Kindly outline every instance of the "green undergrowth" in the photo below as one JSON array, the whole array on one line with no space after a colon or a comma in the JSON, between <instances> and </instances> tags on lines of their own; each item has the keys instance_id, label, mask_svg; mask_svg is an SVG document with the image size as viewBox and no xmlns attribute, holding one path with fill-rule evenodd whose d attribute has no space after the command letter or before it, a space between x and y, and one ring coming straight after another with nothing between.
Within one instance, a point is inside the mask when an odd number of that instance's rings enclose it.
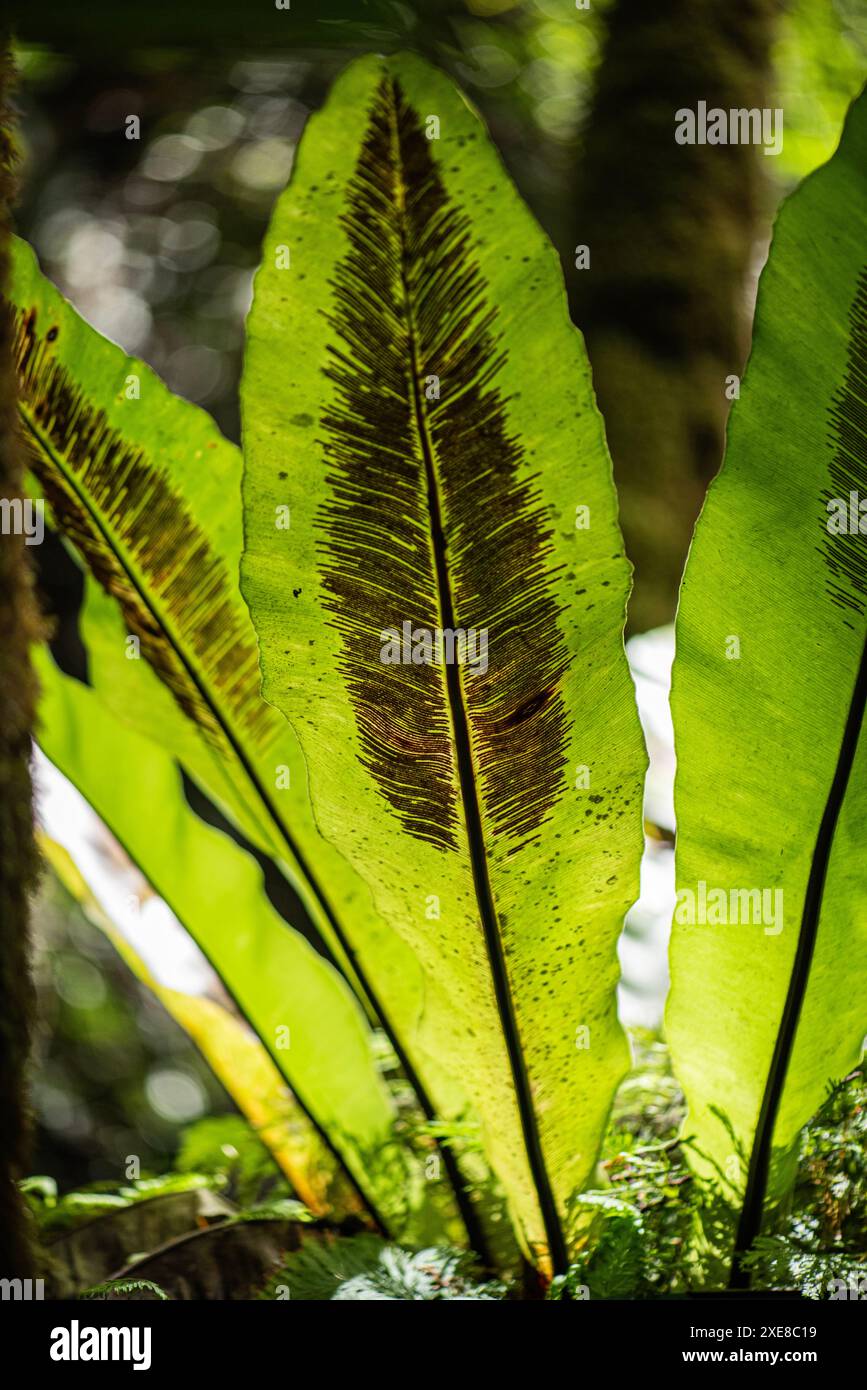
<instances>
[{"instance_id":1,"label":"green undergrowth","mask_svg":"<svg viewBox=\"0 0 867 1390\"><path fill-rule=\"evenodd\" d=\"M411 1301L521 1299L528 1291L518 1268L496 1278L468 1252L445 1248L406 1250L369 1232L317 1222L292 1193L254 1132L237 1116L201 1120L184 1134L173 1172L118 1184L100 1183L60 1195L51 1177L32 1177L21 1185L45 1241L136 1203L181 1192L210 1191L226 1204L226 1221L247 1221L298 1235L267 1277L236 1295L263 1299ZM573 1199L569 1216L579 1235L577 1256L567 1274L555 1279L546 1295L550 1300L647 1299L678 1297L724 1282L725 1266L702 1265L696 1250L730 1249L738 1192L722 1176L712 1182L698 1177L688 1164L691 1142L681 1093L672 1075L665 1045L653 1035L633 1035L634 1068L617 1093L593 1187ZM867 1088L860 1068L830 1090L824 1105L803 1133L796 1180L787 1206L777 1211L747 1261L755 1289L797 1290L809 1299L867 1297L867 1194ZM78 1297L166 1297L160 1286L131 1278L98 1282L79 1292Z\"/></svg>"}]
</instances>

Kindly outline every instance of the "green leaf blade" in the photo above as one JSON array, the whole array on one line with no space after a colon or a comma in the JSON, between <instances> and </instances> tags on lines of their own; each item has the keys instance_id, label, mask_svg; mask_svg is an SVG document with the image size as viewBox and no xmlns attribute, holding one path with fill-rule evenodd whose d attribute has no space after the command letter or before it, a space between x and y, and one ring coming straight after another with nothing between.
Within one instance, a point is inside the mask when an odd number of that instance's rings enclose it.
<instances>
[{"instance_id":1,"label":"green leaf blade","mask_svg":"<svg viewBox=\"0 0 867 1390\"><path fill-rule=\"evenodd\" d=\"M172 394L150 369L95 333L39 271L31 250L17 243L12 300L18 326L20 402L37 485L51 501L52 519L93 576L86 579L80 631L86 644L89 673L102 701L123 723L171 752L241 834L276 862L299 899L292 922L343 973L373 1019L381 1021L397 1051L400 1045L380 1004L360 975L342 922L350 919L352 939L378 940L381 959L416 1011L424 1008L421 971L397 937L387 941L372 909L369 891L318 832L309 806L304 758L288 723L259 696L255 634L236 584L242 537L239 451L222 438L204 412ZM446 1148L442 1158L476 1248L486 1248L453 1156ZM443 1114L461 1117L467 1105L459 1083L440 1074L439 1093ZM428 1097L401 1055L425 1120L435 1116Z\"/></svg>"},{"instance_id":2,"label":"green leaf blade","mask_svg":"<svg viewBox=\"0 0 867 1390\"><path fill-rule=\"evenodd\" d=\"M319 826L370 884L381 917L422 965L425 1011L411 1010L392 981L378 991L422 1076L434 1057L470 1090L492 1164L506 1189L524 1246L535 1258L562 1263L565 1200L588 1175L626 1050L615 1012L616 942L623 915L637 893L643 753L620 637L628 581L608 461L580 339L569 324L555 255L509 187L476 119L449 83L417 59L404 57L353 63L304 135L290 189L277 205L255 289L243 383L245 533L242 584L260 639L264 695L290 719L304 747ZM411 632L476 634L475 663L404 661L404 623ZM382 976L375 944L361 943L362 962L376 984ZM292 514L288 531L274 527L280 505ZM580 508L589 508L590 528L575 527Z\"/></svg>"},{"instance_id":3,"label":"green leaf blade","mask_svg":"<svg viewBox=\"0 0 867 1390\"><path fill-rule=\"evenodd\" d=\"M387 1225L414 1227L421 1238L437 1225L416 1160L399 1144L394 1131L396 1112L375 1064L369 1032L355 999L338 973L283 921L265 898L257 864L223 834L200 821L185 802L176 765L157 746L115 721L90 689L61 673L46 652L39 652L38 669L42 689L40 745L54 764L76 785L206 955L317 1129L335 1150L367 1202ZM212 1030L209 1038L215 1047L220 1043Z\"/></svg>"},{"instance_id":4,"label":"green leaf blade","mask_svg":"<svg viewBox=\"0 0 867 1390\"><path fill-rule=\"evenodd\" d=\"M867 749L864 732L867 543L861 533L831 533L829 501L867 492L863 283L867 261L867 101L853 105L838 154L791 197L778 218L771 254L760 285L753 350L731 421L724 469L711 488L690 553L679 610L672 701L677 746L678 898L671 948L672 984L667 1023L674 1065L690 1103L688 1130L746 1197L739 1244L746 1249L758 1231L764 1198L773 1206L787 1190L798 1132L821 1105L826 1089L857 1062L864 1033L863 983L867 970L863 828L867 814ZM702 885L721 894L706 922L688 920ZM759 917L747 899L762 892Z\"/></svg>"},{"instance_id":5,"label":"green leaf blade","mask_svg":"<svg viewBox=\"0 0 867 1390\"><path fill-rule=\"evenodd\" d=\"M240 529L232 494L240 463L236 448L224 439L204 412L173 396L144 363L129 357L88 328L61 295L48 287L27 244L14 242L13 288L16 329L14 345L21 412L32 466L65 529L105 588L119 601L130 633L138 638L147 657L186 714L218 745L226 738L213 710L221 707L255 743L273 741L279 723L260 700L257 656L229 557L240 548ZM196 498L195 506L179 498L178 490Z\"/></svg>"}]
</instances>

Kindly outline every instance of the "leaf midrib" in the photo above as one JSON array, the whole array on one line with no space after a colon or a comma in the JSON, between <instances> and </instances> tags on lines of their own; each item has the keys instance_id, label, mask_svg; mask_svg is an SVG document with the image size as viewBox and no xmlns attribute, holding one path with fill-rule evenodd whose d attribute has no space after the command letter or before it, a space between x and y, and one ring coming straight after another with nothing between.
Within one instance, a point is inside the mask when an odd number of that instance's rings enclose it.
<instances>
[{"instance_id":1,"label":"leaf midrib","mask_svg":"<svg viewBox=\"0 0 867 1390\"><path fill-rule=\"evenodd\" d=\"M448 706L454 741L456 767L476 899L493 980L496 1003L503 1031L516 1095L525 1149L546 1233L554 1274L564 1273L568 1267L568 1252L545 1160L521 1038L490 875L468 717L463 694L459 663L445 663L444 670ZM407 333L412 408L424 464L438 604L444 630L457 630L457 624L448 563L440 485L437 477L436 456L421 395L422 370L408 270L407 222L403 158L393 85L389 105L397 200L396 222L400 248L399 269Z\"/></svg>"}]
</instances>

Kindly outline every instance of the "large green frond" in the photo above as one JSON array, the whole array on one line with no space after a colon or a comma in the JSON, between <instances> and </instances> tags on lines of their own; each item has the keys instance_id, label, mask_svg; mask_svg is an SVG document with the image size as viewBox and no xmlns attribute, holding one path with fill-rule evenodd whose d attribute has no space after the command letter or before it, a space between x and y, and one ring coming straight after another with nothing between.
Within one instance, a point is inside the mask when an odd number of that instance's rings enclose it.
<instances>
[{"instance_id":1,"label":"large green frond","mask_svg":"<svg viewBox=\"0 0 867 1390\"><path fill-rule=\"evenodd\" d=\"M416 58L361 59L346 71L305 133L289 189L277 205L255 286L243 385L245 540L242 582L260 641L264 693L289 719L303 743L317 823L369 885L390 937L407 945L423 972L424 1014L409 1015L376 941L358 943L358 957L436 1099L433 1058L467 1088L526 1250L541 1264L564 1262L566 1202L591 1171L614 1086L626 1064L626 1045L615 1014L616 940L637 886L643 751L621 638L628 579L608 458L582 343L570 323L555 255L508 183L478 120L450 83Z\"/></svg>"},{"instance_id":2,"label":"large green frond","mask_svg":"<svg viewBox=\"0 0 867 1390\"><path fill-rule=\"evenodd\" d=\"M826 1090L857 1062L865 1031L864 981L867 974L867 870L867 751L863 726L867 678L867 522L862 511L867 482L867 97L853 105L837 154L794 193L780 213L760 286L752 354L731 420L726 461L700 517L683 584L672 691L678 770L676 783L678 895L671 951L672 987L667 1018L673 1061L689 1102L688 1129L705 1155L744 1196L738 1244L745 1253L759 1231L765 1204L777 1204L790 1183L798 1133L822 1103Z\"/></svg>"}]
</instances>

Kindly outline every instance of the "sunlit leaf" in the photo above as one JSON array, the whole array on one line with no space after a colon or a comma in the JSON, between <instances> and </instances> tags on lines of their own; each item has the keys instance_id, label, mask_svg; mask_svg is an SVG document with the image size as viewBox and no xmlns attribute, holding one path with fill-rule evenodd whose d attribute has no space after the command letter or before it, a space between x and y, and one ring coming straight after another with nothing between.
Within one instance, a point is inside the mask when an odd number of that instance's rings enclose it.
<instances>
[{"instance_id":1,"label":"sunlit leaf","mask_svg":"<svg viewBox=\"0 0 867 1390\"><path fill-rule=\"evenodd\" d=\"M394 1110L374 1062L369 1035L359 1008L338 974L297 934L290 930L268 902L256 863L223 834L202 823L185 802L176 764L154 744L115 721L90 690L60 672L45 652L38 666L42 687L40 743L48 757L73 780L157 892L165 900L215 968L301 1104L344 1163L371 1210L388 1225L424 1224L424 1186L394 1142ZM222 1066L230 1065L226 1038L212 1030L225 1027L223 1015L207 1018L172 991L171 1008L185 1013L185 1025L197 1029Z\"/></svg>"},{"instance_id":2,"label":"sunlit leaf","mask_svg":"<svg viewBox=\"0 0 867 1390\"><path fill-rule=\"evenodd\" d=\"M569 323L556 256L510 186L478 120L449 82L414 57L353 63L305 132L290 187L276 207L255 286L242 393L246 469L243 586L259 636L265 696L289 718L305 749L317 822L369 885L389 936L407 945L423 971L425 1012L416 1016L378 941L358 940L359 959L435 1099L432 1058L464 1084L482 1121L483 1143L507 1194L525 1249L542 1264L564 1265L566 1198L590 1173L614 1086L627 1061L615 1008L616 942L624 912L637 894L643 750L620 636L628 581L608 460L581 339ZM437 632L467 635L466 659L424 660Z\"/></svg>"},{"instance_id":3,"label":"sunlit leaf","mask_svg":"<svg viewBox=\"0 0 867 1390\"><path fill-rule=\"evenodd\" d=\"M672 990L667 1019L673 1062L689 1102L688 1131L735 1192L745 1194L738 1244L746 1251L759 1229L764 1199L776 1204L791 1182L796 1136L822 1102L827 1087L857 1063L865 1030L863 981L867 970L867 865L863 846L867 816L867 746L862 728L867 684L867 530L858 510L867 493L867 102L863 95L851 110L839 152L792 196L781 212L760 289L752 354L730 425L726 459L697 527L683 585L672 690L678 772L676 785L678 890L672 946Z\"/></svg>"}]
</instances>

